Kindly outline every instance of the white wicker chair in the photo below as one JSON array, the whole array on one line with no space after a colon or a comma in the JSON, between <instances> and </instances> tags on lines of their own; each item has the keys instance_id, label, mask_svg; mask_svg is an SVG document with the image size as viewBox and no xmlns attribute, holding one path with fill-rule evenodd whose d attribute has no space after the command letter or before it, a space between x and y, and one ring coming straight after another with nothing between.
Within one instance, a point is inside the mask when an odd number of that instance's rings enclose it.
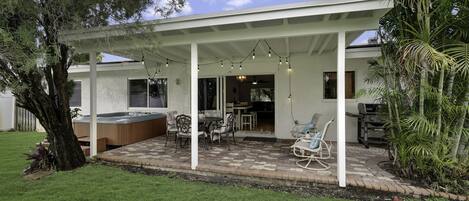
<instances>
[{"instance_id":1,"label":"white wicker chair","mask_svg":"<svg viewBox=\"0 0 469 201\"><path fill-rule=\"evenodd\" d=\"M324 141L324 138L327 133L330 124L335 120L333 119L326 123L323 130L320 134L320 137L316 136L317 138L313 135L308 139L304 137L297 139L295 143L291 147L294 155L302 159L299 160L295 163L300 167L305 169L314 170L326 170L330 168L330 166L327 162L323 161L331 157L331 151L332 145L328 144ZM319 145L315 148L311 148L310 143L314 140L320 140ZM314 168L308 167L313 161L318 163L323 168ZM307 164L301 164L305 162Z\"/></svg>"},{"instance_id":2,"label":"white wicker chair","mask_svg":"<svg viewBox=\"0 0 469 201\"><path fill-rule=\"evenodd\" d=\"M317 122L318 124L319 119L322 115L319 113L314 113L310 122L306 123L301 123L295 122L295 124L293 128L292 128L290 132L291 134L294 138L300 138L305 136L305 135L316 131L317 127Z\"/></svg>"}]
</instances>

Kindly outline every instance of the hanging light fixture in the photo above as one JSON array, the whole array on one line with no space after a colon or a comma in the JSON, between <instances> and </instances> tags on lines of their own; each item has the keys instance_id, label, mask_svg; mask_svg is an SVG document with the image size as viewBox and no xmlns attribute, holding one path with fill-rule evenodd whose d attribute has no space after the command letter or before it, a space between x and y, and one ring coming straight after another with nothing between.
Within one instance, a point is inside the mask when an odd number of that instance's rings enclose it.
<instances>
[{"instance_id":1,"label":"hanging light fixture","mask_svg":"<svg viewBox=\"0 0 469 201\"><path fill-rule=\"evenodd\" d=\"M221 68L225 67L224 66L223 60L221 60Z\"/></svg>"},{"instance_id":2,"label":"hanging light fixture","mask_svg":"<svg viewBox=\"0 0 469 201\"><path fill-rule=\"evenodd\" d=\"M283 58L279 57L279 64L282 65L282 59Z\"/></svg>"},{"instance_id":3,"label":"hanging light fixture","mask_svg":"<svg viewBox=\"0 0 469 201\"><path fill-rule=\"evenodd\" d=\"M240 64L239 69L240 70L244 69L243 68L242 64Z\"/></svg>"},{"instance_id":4,"label":"hanging light fixture","mask_svg":"<svg viewBox=\"0 0 469 201\"><path fill-rule=\"evenodd\" d=\"M170 59L166 58L166 67L169 67L169 60Z\"/></svg>"},{"instance_id":5,"label":"hanging light fixture","mask_svg":"<svg viewBox=\"0 0 469 201\"><path fill-rule=\"evenodd\" d=\"M240 75L236 77L238 80L242 82L247 79L247 77L243 75Z\"/></svg>"},{"instance_id":6,"label":"hanging light fixture","mask_svg":"<svg viewBox=\"0 0 469 201\"><path fill-rule=\"evenodd\" d=\"M196 70L200 71L200 65L198 65L198 69Z\"/></svg>"},{"instance_id":7,"label":"hanging light fixture","mask_svg":"<svg viewBox=\"0 0 469 201\"><path fill-rule=\"evenodd\" d=\"M288 99L289 102L291 102L292 96L293 95L289 94Z\"/></svg>"},{"instance_id":8,"label":"hanging light fixture","mask_svg":"<svg viewBox=\"0 0 469 201\"><path fill-rule=\"evenodd\" d=\"M144 62L145 58L144 60L144 55L142 51L142 53L141 64L144 65L145 61Z\"/></svg>"},{"instance_id":9,"label":"hanging light fixture","mask_svg":"<svg viewBox=\"0 0 469 201\"><path fill-rule=\"evenodd\" d=\"M293 71L292 70L291 64L289 64L288 71L289 72Z\"/></svg>"},{"instance_id":10,"label":"hanging light fixture","mask_svg":"<svg viewBox=\"0 0 469 201\"><path fill-rule=\"evenodd\" d=\"M288 57L285 57L286 59L285 63L288 64L289 64Z\"/></svg>"},{"instance_id":11,"label":"hanging light fixture","mask_svg":"<svg viewBox=\"0 0 469 201\"><path fill-rule=\"evenodd\" d=\"M268 53L269 59L272 55L272 51L271 47L269 47L269 51Z\"/></svg>"},{"instance_id":12,"label":"hanging light fixture","mask_svg":"<svg viewBox=\"0 0 469 201\"><path fill-rule=\"evenodd\" d=\"M234 64L232 62L231 67L231 69L234 69Z\"/></svg>"},{"instance_id":13,"label":"hanging light fixture","mask_svg":"<svg viewBox=\"0 0 469 201\"><path fill-rule=\"evenodd\" d=\"M254 60L256 56L255 55L255 49L253 49L252 54L252 59Z\"/></svg>"}]
</instances>

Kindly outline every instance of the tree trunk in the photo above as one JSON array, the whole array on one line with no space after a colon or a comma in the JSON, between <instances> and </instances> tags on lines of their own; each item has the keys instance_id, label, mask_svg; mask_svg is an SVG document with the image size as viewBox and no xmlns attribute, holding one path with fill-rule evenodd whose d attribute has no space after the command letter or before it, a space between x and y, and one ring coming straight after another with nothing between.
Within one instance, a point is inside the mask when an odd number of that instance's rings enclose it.
<instances>
[{"instance_id":1,"label":"tree trunk","mask_svg":"<svg viewBox=\"0 0 469 201\"><path fill-rule=\"evenodd\" d=\"M445 73L445 69L443 68L441 68L441 70L439 78L438 90L437 105L438 109L437 114L437 131L436 136L439 140L440 133L441 135L442 119L442 107L443 93L444 81Z\"/></svg>"},{"instance_id":2,"label":"tree trunk","mask_svg":"<svg viewBox=\"0 0 469 201\"><path fill-rule=\"evenodd\" d=\"M450 97L452 96L453 86L454 84L455 72L453 68L451 68L449 73L448 84L447 92L447 96Z\"/></svg>"},{"instance_id":3,"label":"tree trunk","mask_svg":"<svg viewBox=\"0 0 469 201\"><path fill-rule=\"evenodd\" d=\"M29 74L24 78L29 86L24 90L13 91L17 99L17 103L28 110L33 113L47 132L47 139L50 143L50 151L54 156L56 169L64 171L74 169L83 166L86 160L82 150L74 133L73 129L69 104L69 95L68 74L67 70L68 66L68 48L64 45L60 45L59 50L60 60L56 63L44 66L44 80L41 74ZM47 83L47 89L43 88L42 84L45 80ZM57 55L54 48L49 55Z\"/></svg>"},{"instance_id":4,"label":"tree trunk","mask_svg":"<svg viewBox=\"0 0 469 201\"><path fill-rule=\"evenodd\" d=\"M469 104L469 80L466 81L466 86L465 99L462 106L464 108L463 111L463 112L457 123L456 134L454 137L454 141L451 154L451 155L454 161L455 160L457 159L458 152L461 142L462 131L464 127L467 113L467 108Z\"/></svg>"},{"instance_id":5,"label":"tree trunk","mask_svg":"<svg viewBox=\"0 0 469 201\"><path fill-rule=\"evenodd\" d=\"M422 116L424 116L424 109L425 95L427 75L426 68L424 68L421 73L420 81L419 98L419 114Z\"/></svg>"},{"instance_id":6,"label":"tree trunk","mask_svg":"<svg viewBox=\"0 0 469 201\"><path fill-rule=\"evenodd\" d=\"M84 165L86 161L82 150L78 142L77 138L74 134L73 129L65 124L59 123L54 123L52 129L48 127L47 131L48 135L47 138L51 143L50 151L56 158L56 168L63 171L70 170L80 167Z\"/></svg>"}]
</instances>

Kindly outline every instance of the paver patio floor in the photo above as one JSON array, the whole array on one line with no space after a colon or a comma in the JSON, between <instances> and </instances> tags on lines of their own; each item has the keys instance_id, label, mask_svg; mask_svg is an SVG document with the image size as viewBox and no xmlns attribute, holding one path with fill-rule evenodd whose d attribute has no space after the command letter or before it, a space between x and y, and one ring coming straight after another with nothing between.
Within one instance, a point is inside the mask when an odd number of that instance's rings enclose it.
<instances>
[{"instance_id":1,"label":"paver patio floor","mask_svg":"<svg viewBox=\"0 0 469 201\"><path fill-rule=\"evenodd\" d=\"M297 180L330 184L336 184L336 145L332 149L332 158L326 161L331 164L331 168L327 170L316 171L303 169L297 166L295 162L298 158L292 155L289 142L270 142L248 141L238 138L235 146L230 140L230 151L224 144L212 143L206 151L203 146L199 146L199 169L207 171L214 171L218 173L229 173L247 176L258 176L278 179ZM346 149L347 171L347 184L353 186L384 191L415 195L438 195L438 193L431 190L413 186L409 183L393 175L380 167L378 163L388 160L387 151L382 148L371 147L367 149L357 144L348 144ZM191 158L190 151L190 145L175 152L175 142L171 140L165 148L165 137L157 137L145 141L115 149L99 154L98 159L114 162L122 162L137 165L151 165L163 168L190 169Z\"/></svg>"}]
</instances>

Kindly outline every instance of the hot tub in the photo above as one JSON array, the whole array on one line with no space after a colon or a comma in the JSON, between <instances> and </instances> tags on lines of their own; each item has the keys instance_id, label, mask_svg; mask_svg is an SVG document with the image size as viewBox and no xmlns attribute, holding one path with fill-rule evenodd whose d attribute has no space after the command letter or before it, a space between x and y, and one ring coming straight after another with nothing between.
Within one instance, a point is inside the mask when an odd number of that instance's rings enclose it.
<instances>
[{"instance_id":1,"label":"hot tub","mask_svg":"<svg viewBox=\"0 0 469 201\"><path fill-rule=\"evenodd\" d=\"M166 115L161 113L147 113L125 112L120 112L116 113L97 114L97 132L98 138L106 138L107 145L121 146L131 144L151 138L163 135L166 133ZM85 116L73 119L73 124L76 137L89 137L90 129L89 124L90 120L90 116Z\"/></svg>"}]
</instances>

